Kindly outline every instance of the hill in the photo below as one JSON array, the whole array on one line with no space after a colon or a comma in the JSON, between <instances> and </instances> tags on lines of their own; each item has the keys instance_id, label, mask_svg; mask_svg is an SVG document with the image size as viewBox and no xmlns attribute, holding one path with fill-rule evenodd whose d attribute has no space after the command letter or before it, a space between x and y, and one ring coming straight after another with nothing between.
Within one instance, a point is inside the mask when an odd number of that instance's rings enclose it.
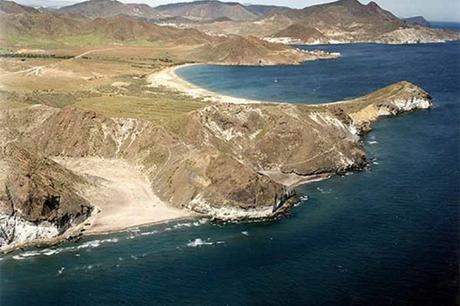
<instances>
[{"instance_id":1,"label":"hill","mask_svg":"<svg viewBox=\"0 0 460 306\"><path fill-rule=\"evenodd\" d=\"M416 17L405 18L404 21L409 24L412 25L417 25L425 27L431 27L431 24L422 16L414 16Z\"/></svg>"},{"instance_id":2,"label":"hill","mask_svg":"<svg viewBox=\"0 0 460 306\"><path fill-rule=\"evenodd\" d=\"M29 13L35 13L39 11L34 8L30 7L21 5L16 3L12 1L8 1L0 0L0 11L7 14Z\"/></svg>"},{"instance_id":3,"label":"hill","mask_svg":"<svg viewBox=\"0 0 460 306\"><path fill-rule=\"evenodd\" d=\"M206 1L200 1L179 3L167 4L156 7L156 9L166 16L178 16L198 20L211 20L225 17L235 21L244 21L258 19L259 14L253 12L246 7L238 3L214 1L204 0Z\"/></svg>"},{"instance_id":4,"label":"hill","mask_svg":"<svg viewBox=\"0 0 460 306\"><path fill-rule=\"evenodd\" d=\"M272 39L283 38L287 36L293 39L301 38L303 42L308 43L312 41L317 41L318 37L324 38L322 42L334 43L339 42L343 43L352 42L386 42L389 36L394 36L395 43L443 41L460 39L458 33L446 31L434 31L427 35L428 31L422 26L412 24L400 19L374 2L365 5L356 0L340 0L335 2L312 6L301 9L292 9L276 10L256 21L242 22L216 22L212 24L192 26L208 33L219 34L234 34L246 36L250 35ZM406 40L406 36L411 39Z\"/></svg>"},{"instance_id":5,"label":"hill","mask_svg":"<svg viewBox=\"0 0 460 306\"><path fill-rule=\"evenodd\" d=\"M325 57L325 54L316 55L303 52L287 46L268 43L254 37L222 36L211 36L194 29L183 29L155 24L144 18L121 15L91 18L82 14L42 11L35 10L31 13L17 13L8 14L2 13L0 20L0 26L3 30L0 34L0 41L5 48L15 50L24 49L28 50L35 49L48 54L63 53L69 56L99 49L110 50L112 55L121 58L141 57L160 58L181 62L188 61L234 64L293 64L308 60Z\"/></svg>"},{"instance_id":6,"label":"hill","mask_svg":"<svg viewBox=\"0 0 460 306\"><path fill-rule=\"evenodd\" d=\"M273 13L277 11L289 10L289 8L287 7L271 5L245 5L246 9L247 9L257 15L262 16L267 15Z\"/></svg>"},{"instance_id":7,"label":"hill","mask_svg":"<svg viewBox=\"0 0 460 306\"><path fill-rule=\"evenodd\" d=\"M275 34L275 37L288 37L292 39L302 41L302 42L311 44L318 43L328 43L328 38L315 28L305 26L301 24L296 23L296 24L291 25Z\"/></svg>"},{"instance_id":8,"label":"hill","mask_svg":"<svg viewBox=\"0 0 460 306\"><path fill-rule=\"evenodd\" d=\"M162 14L146 4L125 4L115 0L91 0L68 6L63 7L56 11L61 13L78 14L91 18L116 16L122 14L132 16L147 18L158 18L162 16Z\"/></svg>"}]
</instances>

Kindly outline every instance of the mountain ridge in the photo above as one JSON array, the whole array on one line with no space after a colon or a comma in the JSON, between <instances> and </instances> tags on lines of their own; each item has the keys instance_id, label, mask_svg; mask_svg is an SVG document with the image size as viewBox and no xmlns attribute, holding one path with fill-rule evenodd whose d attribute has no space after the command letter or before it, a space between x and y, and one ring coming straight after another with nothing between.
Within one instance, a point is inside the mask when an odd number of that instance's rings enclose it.
<instances>
[{"instance_id":1,"label":"mountain ridge","mask_svg":"<svg viewBox=\"0 0 460 306\"><path fill-rule=\"evenodd\" d=\"M116 0L89 0L87 1L81 2L71 5L59 8L57 12L76 14L80 14L91 18L100 17L108 17L123 14L130 16L149 18L158 18L163 15L155 9L146 4L129 3L125 4Z\"/></svg>"},{"instance_id":2,"label":"mountain ridge","mask_svg":"<svg viewBox=\"0 0 460 306\"><path fill-rule=\"evenodd\" d=\"M302 9L294 9L276 10L267 14L254 21L240 22L225 21L206 24L195 24L190 26L210 34L233 34L247 36L256 36L273 42L290 43L346 43L361 42L396 43L440 42L454 40L458 40L460 36L455 32L443 30L434 30L422 25L412 24L399 18L389 11L382 8L375 2L364 4L356 0L340 0L333 2L320 4L306 7ZM301 26L308 30L302 33L298 32ZM322 39L318 40L316 31L320 32ZM314 32L313 36L307 35ZM292 25L296 25L293 30Z\"/></svg>"}]
</instances>

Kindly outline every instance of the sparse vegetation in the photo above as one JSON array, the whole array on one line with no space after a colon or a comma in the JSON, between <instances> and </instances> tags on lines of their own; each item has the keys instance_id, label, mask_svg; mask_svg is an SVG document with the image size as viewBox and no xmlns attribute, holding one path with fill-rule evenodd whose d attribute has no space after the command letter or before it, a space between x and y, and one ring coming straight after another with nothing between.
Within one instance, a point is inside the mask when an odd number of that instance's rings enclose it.
<instances>
[{"instance_id":1,"label":"sparse vegetation","mask_svg":"<svg viewBox=\"0 0 460 306\"><path fill-rule=\"evenodd\" d=\"M95 97L84 99L76 103L75 106L85 109L92 110L111 117L122 117L142 119L157 123L161 123L167 125L174 126L176 122L180 122L181 117L185 114L208 105L207 103L199 100L193 100L182 95L169 92L155 92L155 93L148 97L122 96L107 96Z\"/></svg>"}]
</instances>

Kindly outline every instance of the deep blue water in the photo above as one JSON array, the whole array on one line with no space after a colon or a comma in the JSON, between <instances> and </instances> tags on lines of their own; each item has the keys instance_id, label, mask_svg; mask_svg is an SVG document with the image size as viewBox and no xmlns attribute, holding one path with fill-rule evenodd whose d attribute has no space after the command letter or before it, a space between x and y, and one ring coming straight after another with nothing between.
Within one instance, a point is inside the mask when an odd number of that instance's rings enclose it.
<instances>
[{"instance_id":1,"label":"deep blue water","mask_svg":"<svg viewBox=\"0 0 460 306\"><path fill-rule=\"evenodd\" d=\"M304 186L298 191L310 194L310 199L294 209L289 216L273 223L216 225L208 223L170 224L140 229L145 235L134 232L88 238L77 244L69 244L42 251L51 255L20 252L3 257L0 263L0 305L141 305L145 304L176 305L455 305L458 284L460 171L460 43L407 46L357 45L322 46L324 49L343 52L340 60L313 62L298 66L252 68L247 67L197 66L181 70L180 74L209 89L232 95L261 99L321 102L358 96L394 82L405 79L422 86L434 96L435 108L379 121L365 140L368 156L377 160L369 170ZM196 247L187 244L199 237L208 244Z\"/></svg>"},{"instance_id":2,"label":"deep blue water","mask_svg":"<svg viewBox=\"0 0 460 306\"><path fill-rule=\"evenodd\" d=\"M436 28L448 29L451 30L456 31L460 31L460 23L456 22L431 22L430 20L430 23L431 27Z\"/></svg>"}]
</instances>

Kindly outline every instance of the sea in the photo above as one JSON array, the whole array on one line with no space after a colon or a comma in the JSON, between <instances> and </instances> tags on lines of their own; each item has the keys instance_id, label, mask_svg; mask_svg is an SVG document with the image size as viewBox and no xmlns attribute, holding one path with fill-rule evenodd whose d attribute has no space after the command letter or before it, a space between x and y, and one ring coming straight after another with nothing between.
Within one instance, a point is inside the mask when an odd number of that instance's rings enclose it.
<instances>
[{"instance_id":1,"label":"sea","mask_svg":"<svg viewBox=\"0 0 460 306\"><path fill-rule=\"evenodd\" d=\"M434 109L380 120L363 140L371 166L366 170L298 187L298 194L310 196L278 221L258 223L218 224L205 219L195 219L135 229L110 235L87 237L76 243L67 243L48 248L22 250L0 257L0 305L323 305L457 305L459 299L460 111L460 43L391 46L372 44L297 46L304 49L319 49L342 53L342 58L290 66L250 67L203 65L186 67L179 70L179 75L195 84L216 92L246 98L297 103L322 103L360 96L398 81L406 80L421 86L433 96Z\"/></svg>"},{"instance_id":2,"label":"sea","mask_svg":"<svg viewBox=\"0 0 460 306\"><path fill-rule=\"evenodd\" d=\"M448 30L460 32L460 23L456 22L442 22L430 21L430 26L434 28L448 29Z\"/></svg>"}]
</instances>

